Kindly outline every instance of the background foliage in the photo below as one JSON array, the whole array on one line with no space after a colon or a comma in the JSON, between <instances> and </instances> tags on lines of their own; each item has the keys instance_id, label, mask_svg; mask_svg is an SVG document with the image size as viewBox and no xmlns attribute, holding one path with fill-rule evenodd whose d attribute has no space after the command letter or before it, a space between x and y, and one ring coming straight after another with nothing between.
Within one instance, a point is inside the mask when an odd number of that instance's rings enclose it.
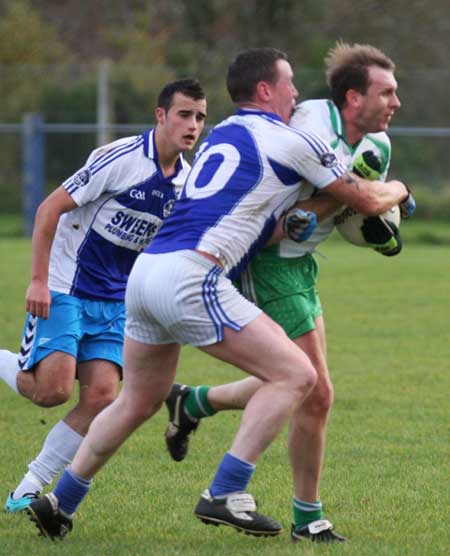
<instances>
[{"instance_id":1,"label":"background foliage","mask_svg":"<svg viewBox=\"0 0 450 556\"><path fill-rule=\"evenodd\" d=\"M0 0L0 123L20 122L27 111L40 112L48 123L87 123L96 121L97 79L100 63L109 62L113 122L144 125L152 123L155 100L161 87L167 80L188 75L200 77L208 96L209 124L219 121L233 110L224 86L224 77L229 60L241 49L252 46L271 45L288 51L296 74L296 84L303 98L325 97L327 92L322 58L337 39L377 45L395 60L402 107L393 120L393 126L419 126L450 127L448 100L450 81L448 54L450 50L450 20L447 0L360 0L356 3L350 0L235 0L101 0L83 3L83 10L77 0ZM450 137L395 137L392 174L424 189L427 207L422 213L439 217L450 215L450 204L443 204L449 196L450 182L446 163ZM97 140L93 133L77 134L47 134L46 165L48 189L52 189L82 164ZM21 149L20 138L13 132L0 135L0 191L4 200L0 211L20 211Z\"/></svg>"}]
</instances>

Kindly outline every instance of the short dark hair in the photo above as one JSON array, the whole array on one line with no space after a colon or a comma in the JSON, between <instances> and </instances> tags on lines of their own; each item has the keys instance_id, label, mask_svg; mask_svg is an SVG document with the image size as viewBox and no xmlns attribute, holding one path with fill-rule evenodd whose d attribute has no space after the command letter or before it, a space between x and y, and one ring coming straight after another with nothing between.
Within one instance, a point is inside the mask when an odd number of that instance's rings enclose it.
<instances>
[{"instance_id":1,"label":"short dark hair","mask_svg":"<svg viewBox=\"0 0 450 556\"><path fill-rule=\"evenodd\" d=\"M395 69L395 63L379 49L370 45L353 44L351 45L339 40L334 47L330 49L325 59L327 81L330 88L331 98L338 107L342 108L346 101L346 94L348 90L353 89L365 95L369 86L369 67L374 66L393 72Z\"/></svg>"},{"instance_id":2,"label":"short dark hair","mask_svg":"<svg viewBox=\"0 0 450 556\"><path fill-rule=\"evenodd\" d=\"M157 106L162 108L167 112L170 108L172 104L174 95L180 93L195 100L201 100L205 98L205 94L198 80L194 78L184 78L166 84L158 96Z\"/></svg>"},{"instance_id":3,"label":"short dark hair","mask_svg":"<svg viewBox=\"0 0 450 556\"><path fill-rule=\"evenodd\" d=\"M278 75L276 64L278 60L288 60L287 54L277 49L268 47L261 48L252 48L241 52L229 66L226 81L228 91L233 102L244 102L252 99L256 91L256 86L258 82L265 81L272 84L276 82Z\"/></svg>"}]
</instances>

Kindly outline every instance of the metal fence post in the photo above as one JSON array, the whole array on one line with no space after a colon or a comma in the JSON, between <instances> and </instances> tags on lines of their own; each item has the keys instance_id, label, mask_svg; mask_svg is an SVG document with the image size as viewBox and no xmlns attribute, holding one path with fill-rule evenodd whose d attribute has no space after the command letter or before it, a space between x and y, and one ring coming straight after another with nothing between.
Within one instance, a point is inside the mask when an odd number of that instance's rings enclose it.
<instances>
[{"instance_id":1,"label":"metal fence post","mask_svg":"<svg viewBox=\"0 0 450 556\"><path fill-rule=\"evenodd\" d=\"M111 133L108 129L108 125L110 124L111 112L111 97L110 82L111 64L109 60L104 60L100 62L98 69L97 84L97 123L98 127L97 138L97 147L103 146L111 141Z\"/></svg>"},{"instance_id":2,"label":"metal fence post","mask_svg":"<svg viewBox=\"0 0 450 556\"><path fill-rule=\"evenodd\" d=\"M23 119L22 135L23 155L23 174L22 197L23 222L24 232L26 236L31 236L33 228L35 213L44 196L44 135L43 120L40 114L34 113L26 113Z\"/></svg>"}]
</instances>

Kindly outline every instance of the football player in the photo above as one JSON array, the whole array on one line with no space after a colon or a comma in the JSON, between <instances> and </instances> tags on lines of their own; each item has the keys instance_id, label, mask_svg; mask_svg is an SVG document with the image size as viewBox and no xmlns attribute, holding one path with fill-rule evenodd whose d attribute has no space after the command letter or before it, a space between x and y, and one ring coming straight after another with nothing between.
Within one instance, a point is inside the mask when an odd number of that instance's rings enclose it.
<instances>
[{"instance_id":1,"label":"football player","mask_svg":"<svg viewBox=\"0 0 450 556\"><path fill-rule=\"evenodd\" d=\"M181 344L188 343L215 357L233 364L264 382L246 403L241 425L230 449L224 456L210 485L203 493L195 509L196 516L205 523L224 524L253 535L272 536L282 532L282 526L275 520L259 512L254 499L247 489L258 458L276 436L293 412L299 408L315 387L318 373L302 349L289 339L281 327L235 289L230 279L242 270L251 258L267 241L284 211L297 199L304 178L321 190L326 190L341 203L351 204L361 211L380 213L399 203L407 204L410 194L400 181L371 182L350 173L337 159L330 147L316 135L287 126L298 94L293 82L293 72L285 54L273 48L257 48L241 52L229 67L227 85L231 98L238 106L238 112L216 126L201 145L179 200L150 246L138 258L129 277L126 296L127 318L124 351L124 386L116 400L95 418L71 465L61 477L54 491L31 503L28 511L43 535L62 538L72 527L72 516L89 490L92 478L135 429L158 411L169 393L175 375Z\"/></svg>"},{"instance_id":2,"label":"football player","mask_svg":"<svg viewBox=\"0 0 450 556\"><path fill-rule=\"evenodd\" d=\"M240 278L241 291L282 327L290 338L308 355L317 373L317 382L306 400L298 406L291 419L289 438L289 450L294 479L292 539L309 538L316 542L343 542L343 538L334 531L331 523L324 516L319 487L325 447L327 423L333 400L333 389L327 364L325 327L321 303L317 289L317 262L312 254L333 230L336 211L343 209L340 200L309 184L305 184L300 191L301 207L317 212L319 223L309 239L299 244L287 239L260 251ZM367 45L351 45L339 42L329 52L325 60L331 99L305 101L298 105L289 124L299 131L316 133L331 146L340 163L360 176L385 181L391 157L391 147L386 131L393 116L400 105L392 60L377 48ZM169 412L169 424L166 431L166 441L170 454L178 462L186 456L190 433L198 427L199 419L213 415L219 410L244 408L262 383L254 377L242 381L210 388L204 385L193 388L175 384L167 401ZM395 254L398 250L398 242L393 231L375 241L377 250L385 248L384 254ZM368 205L359 211L374 215L373 208ZM386 233L375 228L371 227L372 236ZM407 196L407 202L414 202ZM408 216L409 208L403 215Z\"/></svg>"},{"instance_id":3,"label":"football player","mask_svg":"<svg viewBox=\"0 0 450 556\"><path fill-rule=\"evenodd\" d=\"M65 402L70 398L76 377L80 385L78 403L49 433L39 454L29 465L25 477L6 500L6 512L17 512L27 507L72 459L96 414L116 397L121 374L125 316L125 288L130 271L139 253L146 248L173 207L175 199L190 169L182 154L192 149L203 129L206 115L205 95L199 83L192 79L181 79L167 84L161 91L155 112L156 126L140 135L120 139L93 151L84 166L45 199L37 211L32 242L32 278L26 294L27 315L20 352L15 354L3 349L0 353L0 376L15 391L41 407L52 407Z\"/></svg>"}]
</instances>

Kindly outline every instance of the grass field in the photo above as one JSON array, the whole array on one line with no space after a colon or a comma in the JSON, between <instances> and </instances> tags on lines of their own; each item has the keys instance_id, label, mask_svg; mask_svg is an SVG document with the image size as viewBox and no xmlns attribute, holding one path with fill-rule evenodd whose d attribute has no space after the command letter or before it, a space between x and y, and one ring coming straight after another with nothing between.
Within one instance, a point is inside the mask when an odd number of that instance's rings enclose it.
<instances>
[{"instance_id":1,"label":"grass field","mask_svg":"<svg viewBox=\"0 0 450 556\"><path fill-rule=\"evenodd\" d=\"M143 426L97 477L92 491L77 515L73 533L61 544L42 540L24 515L10 515L0 512L0 555L138 555L229 556L233 555L341 554L347 556L443 556L450 553L449 503L449 455L450 265L448 227L427 228L427 233L443 237L442 246L418 243L420 224L404 233L406 246L401 256L390 259L331 239L322 248L320 287L328 328L329 360L335 387L336 400L330 424L326 464L323 475L322 496L328 516L350 541L344 546L291 545L288 533L291 516L291 482L286 453L286 433L282 434L260 461L250 488L262 510L284 523L287 531L276 539L254 539L225 528L204 527L191 513L202 490L209 484L217 463L239 424L239 412L228 412L204 421L192 442L190 455L184 463L173 463L165 451L163 436L166 416L164 411ZM28 461L37 453L48 430L68 408L38 409L0 383L0 459L1 495L4 499L25 472ZM23 239L0 239L2 307L0 317L0 346L17 349L23 318L23 298L29 275L30 243ZM184 348L178 378L181 382L218 384L241 376L239 372L190 348Z\"/></svg>"}]
</instances>

